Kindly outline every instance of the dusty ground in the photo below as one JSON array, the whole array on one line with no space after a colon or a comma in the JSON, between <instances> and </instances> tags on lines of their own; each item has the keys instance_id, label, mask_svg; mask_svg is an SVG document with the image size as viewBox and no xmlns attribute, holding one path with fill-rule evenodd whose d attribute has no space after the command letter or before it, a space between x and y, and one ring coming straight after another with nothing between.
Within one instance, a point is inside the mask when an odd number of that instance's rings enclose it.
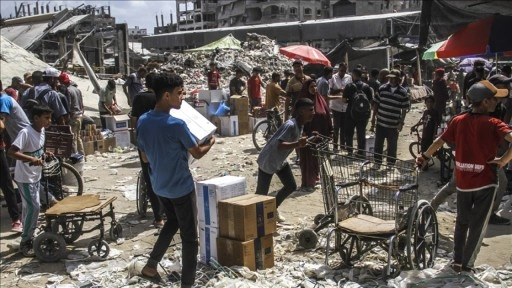
<instances>
[{"instance_id":1,"label":"dusty ground","mask_svg":"<svg viewBox=\"0 0 512 288\"><path fill-rule=\"evenodd\" d=\"M104 196L116 196L115 207L116 216L123 226L125 242L119 245L111 242L110 247L122 251L121 258L128 259L132 256L149 252L156 238L153 234L157 231L151 226L152 218L141 219L136 210L135 201L129 201L124 195L126 191L133 191L139 169L138 157L135 151L124 153L108 153L104 155L89 156L84 169L85 193L94 193ZM254 193L257 169L256 159L257 155L249 135L227 138L217 138L217 143L207 155L191 167L196 180L206 179L227 174L246 177L247 181L248 193ZM32 281L20 280L16 274L49 272L62 275L65 279L69 279L63 262L51 263L42 263L35 259L23 258L17 251L10 248L12 242L18 239L19 235L10 232L10 222L6 208L1 208L0 240L1 272L0 280L1 286L38 287L45 285L47 279L41 278ZM511 260L512 226L490 226L476 264L488 264L495 267L502 266ZM281 205L280 211L289 224L303 222L304 218L310 219L324 210L320 189L313 193L307 195L295 193ZM407 148L413 137L409 135L410 126L421 116L422 104L415 104L407 119L408 123L400 136L398 159L411 159ZM437 162L430 170L420 175L420 198L430 199L438 189L436 183L439 178L439 166ZM454 220L454 213L445 210L438 213L442 243L441 247L445 250L450 251ZM91 239L98 238L99 230L81 236L76 242L68 246L70 252L86 249ZM507 202L507 208L501 211L502 215L512 218L511 203ZM272 183L271 190L276 190L281 186L276 176ZM300 169L294 165L294 171L298 183L300 183ZM69 283L70 279L60 283ZM106 224L107 230L111 226Z\"/></svg>"}]
</instances>

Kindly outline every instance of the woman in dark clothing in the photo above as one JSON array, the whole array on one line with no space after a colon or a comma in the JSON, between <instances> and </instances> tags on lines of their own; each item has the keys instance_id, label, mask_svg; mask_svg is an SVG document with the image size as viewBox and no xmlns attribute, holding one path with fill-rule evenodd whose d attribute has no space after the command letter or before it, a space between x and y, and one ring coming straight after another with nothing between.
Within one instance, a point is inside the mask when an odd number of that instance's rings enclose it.
<instances>
[{"instance_id":1,"label":"woman in dark clothing","mask_svg":"<svg viewBox=\"0 0 512 288\"><path fill-rule=\"evenodd\" d=\"M447 102L449 98L448 84L444 78L444 71L443 67L435 70L435 78L433 81L432 91L433 89L433 95L435 99L434 109L438 112L438 123L441 123L441 118L445 111Z\"/></svg>"},{"instance_id":2,"label":"woman in dark clothing","mask_svg":"<svg viewBox=\"0 0 512 288\"><path fill-rule=\"evenodd\" d=\"M309 98L314 102L315 114L312 121L304 125L303 132L308 137L312 136L314 131L323 136L331 137L333 132L333 128L328 106L328 105L322 96L317 92L315 79L308 79L303 85L299 98ZM319 181L319 167L318 160L313 150L307 146L299 150L300 163L302 183L301 188L302 192L310 192L314 191L316 183Z\"/></svg>"}]
</instances>

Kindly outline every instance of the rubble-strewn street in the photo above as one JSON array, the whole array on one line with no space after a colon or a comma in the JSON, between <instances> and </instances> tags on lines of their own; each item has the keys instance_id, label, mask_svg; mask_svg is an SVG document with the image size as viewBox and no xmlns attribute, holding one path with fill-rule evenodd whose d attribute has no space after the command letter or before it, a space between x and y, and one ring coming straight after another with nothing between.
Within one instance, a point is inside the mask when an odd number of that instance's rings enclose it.
<instances>
[{"instance_id":1,"label":"rubble-strewn street","mask_svg":"<svg viewBox=\"0 0 512 288\"><path fill-rule=\"evenodd\" d=\"M452 253L452 245L455 210L452 196L448 204L443 204L437 214L441 238L435 267L421 271L404 271L394 278L384 279L382 275L386 257L385 251L375 249L353 268L339 267L339 255L329 255L329 266L324 265L327 228L321 231L318 248L306 250L299 246L296 233L312 225L314 216L324 211L321 189L310 193L294 193L284 201L279 211L287 220L274 235L275 268L254 272L242 267L199 266L196 283L198 287L512 287L512 265L511 260L512 226L490 226L477 260L475 273L457 275L448 266ZM68 252L64 260L54 263L43 263L34 258L25 258L18 252L16 244L20 235L10 232L10 223L7 210L2 207L0 233L0 286L8 287L158 287L158 285L138 276L156 239L157 230L152 225L152 217L142 218L137 214L135 196L137 174L140 168L138 156L135 148L118 147L109 153L97 153L88 157L83 170L86 194L97 194L102 197L116 196L115 207L116 218L123 228L123 237L114 242L107 239L111 251L107 260L88 256L87 249L90 241L99 237L99 230L84 234L75 242L67 247ZM256 186L257 164L257 153L249 134L233 137L218 137L216 143L208 154L190 167L195 180L202 180L225 175L244 176L247 181L247 193L254 193ZM223 81L229 81L234 63L245 62L249 67L262 66L266 72L281 71L289 66L292 61L272 54L271 47L256 40L244 43L245 52L220 52L216 59L224 68ZM7 84L13 76L21 76L24 72L44 69L48 65L0 37L1 44L0 77ZM176 62L171 62L171 67L186 78L187 92L204 85L203 69L210 60L209 53L194 55L197 69L178 69L189 56L175 56ZM165 283L160 286L172 287L179 275L181 254L179 237L175 238L160 266ZM417 122L424 108L423 103L414 104L406 119L407 123L400 135L398 158L411 159L407 148L414 137L408 134L412 124ZM420 199L430 200L438 190L439 166L437 161L435 166L420 175L419 187ZM83 92L87 115L97 117L98 96L92 92L92 85L87 79L71 76ZM512 218L512 198L509 194L504 199L500 213L503 217ZM127 107L126 98L118 85L117 98L121 106ZM275 176L270 191L278 190L280 183ZM300 168L293 165L293 171L300 184ZM90 227L95 223L87 222L85 227ZM109 217L105 228L110 229ZM223 82L223 87L227 88L227 82Z\"/></svg>"}]
</instances>

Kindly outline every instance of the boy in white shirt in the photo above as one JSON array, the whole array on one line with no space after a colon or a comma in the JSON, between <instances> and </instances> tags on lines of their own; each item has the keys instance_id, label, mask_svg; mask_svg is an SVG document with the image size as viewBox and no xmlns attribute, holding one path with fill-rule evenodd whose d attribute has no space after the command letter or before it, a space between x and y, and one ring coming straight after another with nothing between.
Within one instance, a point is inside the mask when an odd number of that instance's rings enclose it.
<instances>
[{"instance_id":1,"label":"boy in white shirt","mask_svg":"<svg viewBox=\"0 0 512 288\"><path fill-rule=\"evenodd\" d=\"M43 163L44 165L44 156L52 156L51 153L44 153L45 135L45 130L51 123L53 111L49 107L37 105L33 107L31 112L33 123L20 131L11 146L8 152L8 156L17 160L16 163L14 180L16 181L22 200L22 214L23 228L20 245L20 251L26 256L34 256L33 244L32 242L40 210L40 182Z\"/></svg>"}]
</instances>

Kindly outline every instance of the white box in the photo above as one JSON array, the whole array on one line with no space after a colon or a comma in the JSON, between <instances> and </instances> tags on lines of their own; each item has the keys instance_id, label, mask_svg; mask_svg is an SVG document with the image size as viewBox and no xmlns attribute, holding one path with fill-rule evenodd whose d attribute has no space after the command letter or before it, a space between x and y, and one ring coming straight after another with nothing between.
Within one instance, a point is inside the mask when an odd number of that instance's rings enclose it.
<instances>
[{"instance_id":1,"label":"white box","mask_svg":"<svg viewBox=\"0 0 512 288\"><path fill-rule=\"evenodd\" d=\"M215 131L217 129L215 125L211 123L208 119L202 116L196 109L186 102L182 101L180 109L171 109L170 114L171 115L184 121L187 125L190 131L196 140L199 144L203 144L205 140L211 137Z\"/></svg>"},{"instance_id":2,"label":"white box","mask_svg":"<svg viewBox=\"0 0 512 288\"><path fill-rule=\"evenodd\" d=\"M201 100L205 101L209 104L213 102L222 102L220 101L224 100L224 94L222 89L217 89L219 90L200 90L198 95L198 99Z\"/></svg>"},{"instance_id":3,"label":"white box","mask_svg":"<svg viewBox=\"0 0 512 288\"><path fill-rule=\"evenodd\" d=\"M246 193L246 181L245 177L229 176L225 176L197 182L196 183L197 202L198 213L197 218L200 225L218 228L218 202L227 199L247 194Z\"/></svg>"},{"instance_id":4,"label":"white box","mask_svg":"<svg viewBox=\"0 0 512 288\"><path fill-rule=\"evenodd\" d=\"M236 115L232 115L230 116L223 116L219 117L221 121L220 123L221 125L221 136L238 136L239 134L238 116Z\"/></svg>"},{"instance_id":5,"label":"white box","mask_svg":"<svg viewBox=\"0 0 512 288\"><path fill-rule=\"evenodd\" d=\"M122 131L118 131L114 132L114 135L116 139L116 145L122 147L130 147L131 142L130 139L130 132L129 130L126 130Z\"/></svg>"},{"instance_id":6,"label":"white box","mask_svg":"<svg viewBox=\"0 0 512 288\"><path fill-rule=\"evenodd\" d=\"M105 118L106 127L102 127L112 131L115 132L115 131L126 130L129 128L129 124L130 118L128 115L113 115L115 116L107 115L102 115L100 116Z\"/></svg>"},{"instance_id":7,"label":"white box","mask_svg":"<svg viewBox=\"0 0 512 288\"><path fill-rule=\"evenodd\" d=\"M200 262L201 262L207 265L209 264L211 258L217 259L217 247L218 229L214 227L208 226L199 225L200 257Z\"/></svg>"},{"instance_id":8,"label":"white box","mask_svg":"<svg viewBox=\"0 0 512 288\"><path fill-rule=\"evenodd\" d=\"M252 131L257 123L262 120L267 120L265 119L267 118L263 117L258 118L250 116L249 119L249 127L251 134L252 132ZM267 127L263 127L263 129L265 128Z\"/></svg>"}]
</instances>

